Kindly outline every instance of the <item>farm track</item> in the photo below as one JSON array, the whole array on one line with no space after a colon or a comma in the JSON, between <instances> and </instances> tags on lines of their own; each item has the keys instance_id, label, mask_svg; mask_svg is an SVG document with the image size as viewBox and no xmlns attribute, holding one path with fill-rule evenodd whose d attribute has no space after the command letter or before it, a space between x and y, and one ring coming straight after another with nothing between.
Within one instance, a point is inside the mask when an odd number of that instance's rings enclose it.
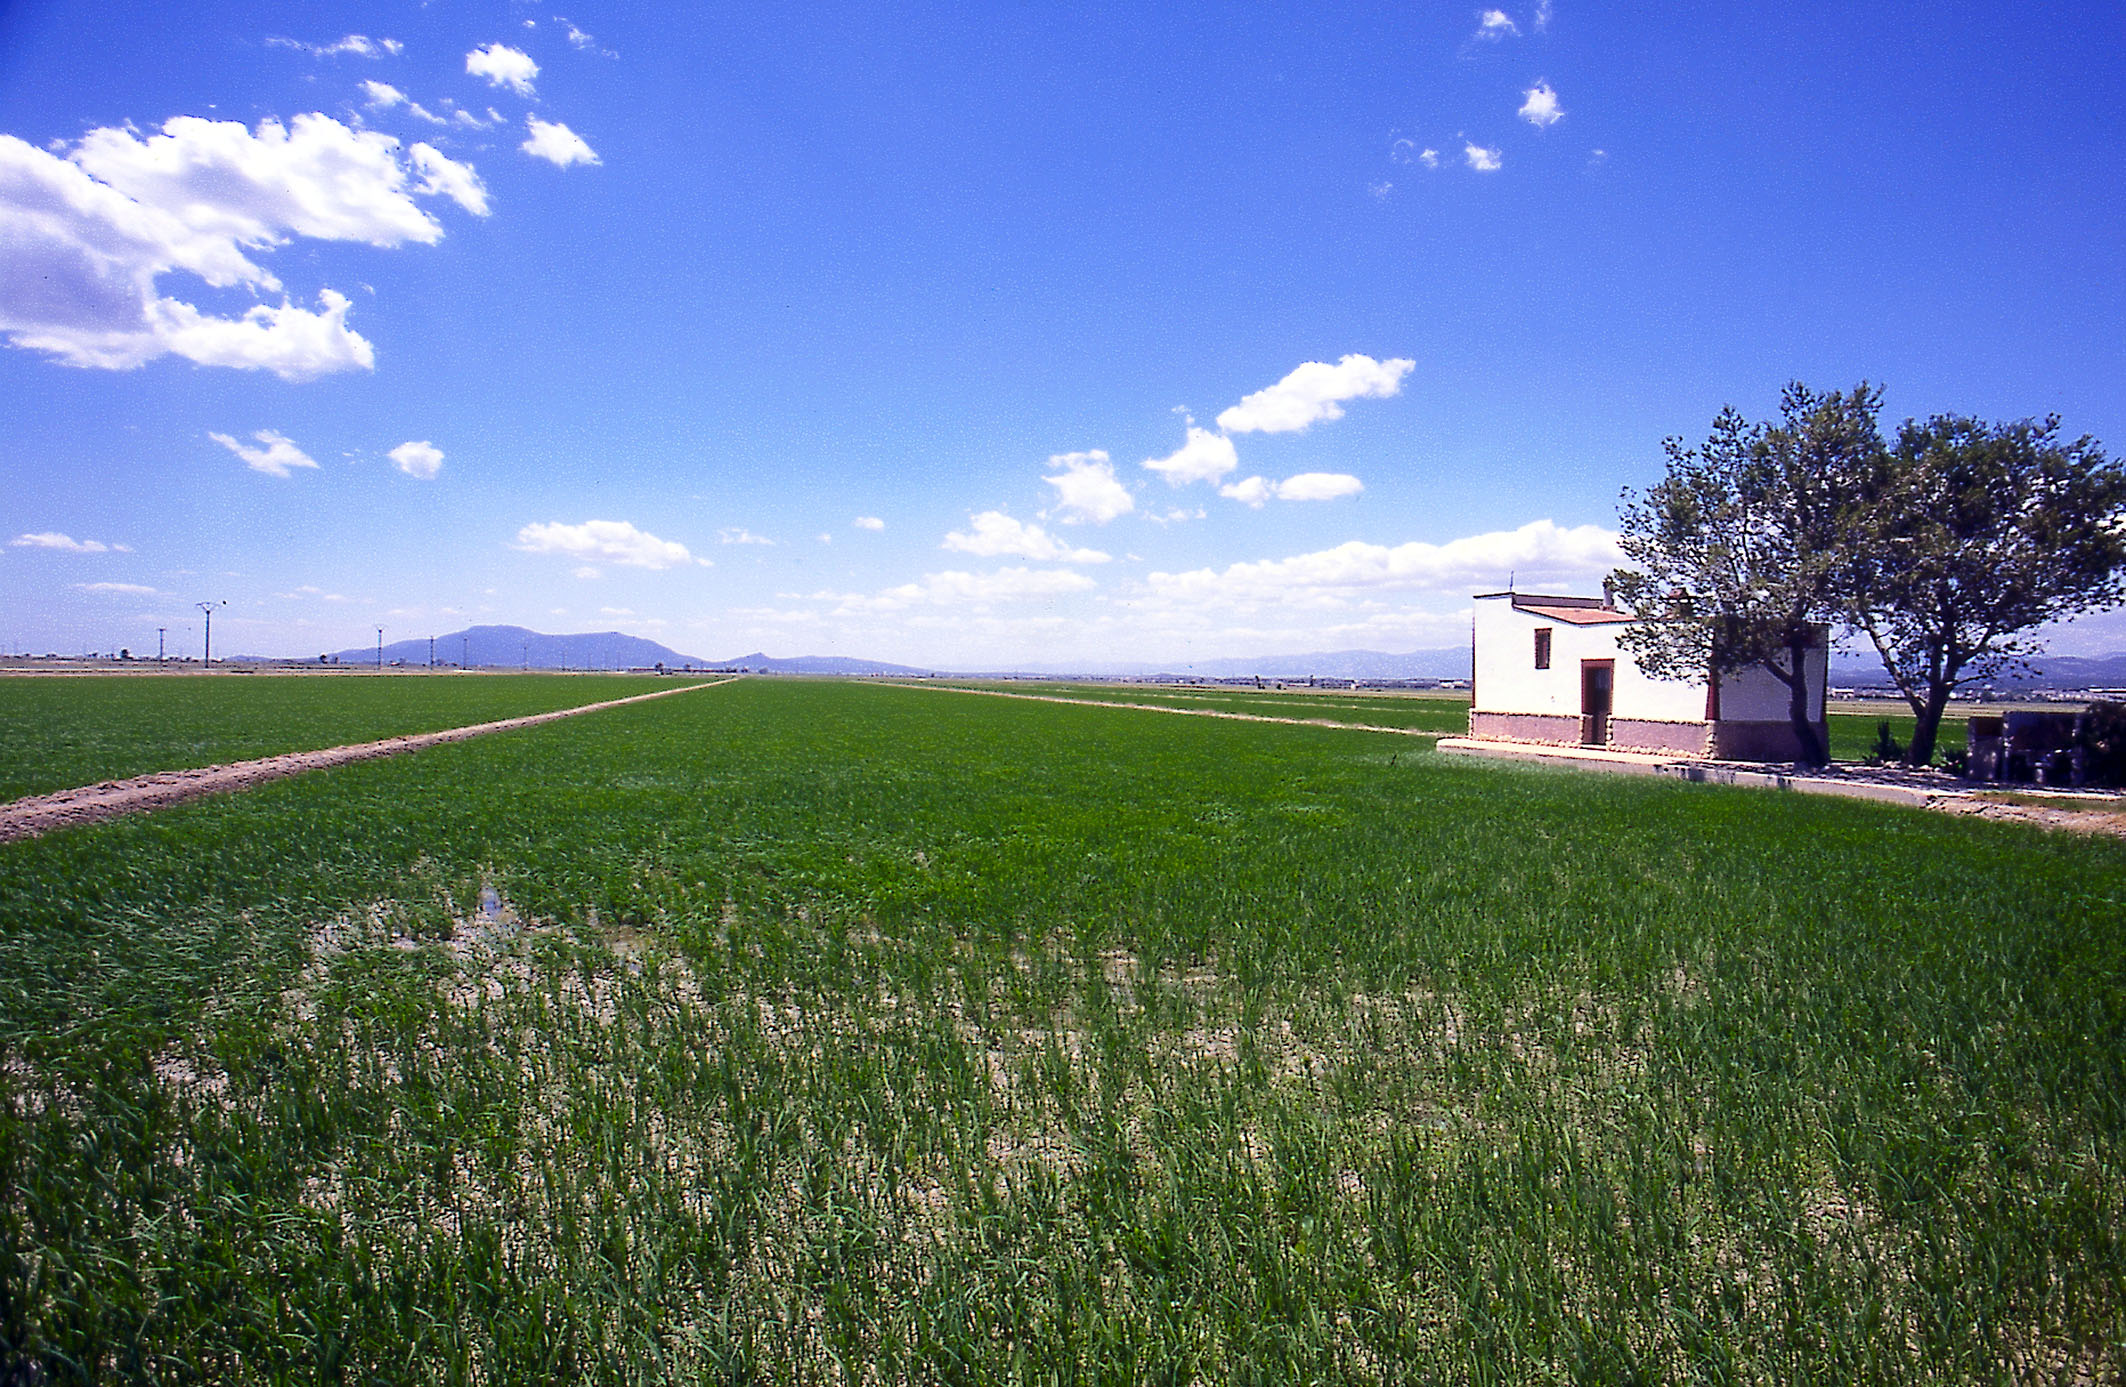
<instances>
[{"instance_id":1,"label":"farm track","mask_svg":"<svg viewBox=\"0 0 2126 1387\"><path fill-rule=\"evenodd\" d=\"M437 744L460 741L490 733L520 728L732 682L727 679L449 729L190 769L160 772L27 797L0 805L0 843L38 836L51 831L174 806L213 794L237 792L308 771L406 753Z\"/></svg>"},{"instance_id":2,"label":"farm track","mask_svg":"<svg viewBox=\"0 0 2126 1387\"><path fill-rule=\"evenodd\" d=\"M1455 735L1443 732L1324 719L1284 717L1147 703L1075 698L1058 695L1045 695L960 687L951 685L895 683L892 687L909 688L1103 708L1115 708L1263 723L1330 728L1433 738Z\"/></svg>"}]
</instances>

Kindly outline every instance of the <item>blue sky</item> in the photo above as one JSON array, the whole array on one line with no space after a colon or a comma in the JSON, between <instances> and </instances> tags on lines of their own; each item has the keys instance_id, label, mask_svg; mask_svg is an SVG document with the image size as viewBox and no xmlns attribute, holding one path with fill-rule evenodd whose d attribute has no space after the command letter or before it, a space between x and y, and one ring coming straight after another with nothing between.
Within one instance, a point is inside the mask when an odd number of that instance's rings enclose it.
<instances>
[{"instance_id":1,"label":"blue sky","mask_svg":"<svg viewBox=\"0 0 2126 1387\"><path fill-rule=\"evenodd\" d=\"M20 1L0 7L0 646L25 650L198 649L197 600L217 600L216 649L292 656L498 621L553 631L624 629L699 655L835 653L945 666L1454 646L1466 638L1468 595L1506 581L1590 591L1610 564L1619 490L1657 477L1664 435L1700 436L1723 403L1768 416L1783 382L1884 384L1888 414L2044 415L2126 450L2126 148L2119 16L2103 6L1094 6L98 5ZM2111 612L2056 632L2060 652L2126 649L2126 617Z\"/></svg>"}]
</instances>

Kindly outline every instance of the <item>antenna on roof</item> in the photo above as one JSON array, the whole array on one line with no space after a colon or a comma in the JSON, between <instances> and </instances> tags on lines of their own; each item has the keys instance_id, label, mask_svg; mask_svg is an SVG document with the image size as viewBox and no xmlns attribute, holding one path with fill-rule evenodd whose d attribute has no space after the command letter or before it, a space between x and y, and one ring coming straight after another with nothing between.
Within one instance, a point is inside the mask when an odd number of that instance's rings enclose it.
<instances>
[{"instance_id":1,"label":"antenna on roof","mask_svg":"<svg viewBox=\"0 0 2126 1387\"><path fill-rule=\"evenodd\" d=\"M1509 593L1515 591L1515 570L1509 569L1509 582L1508 589Z\"/></svg>"}]
</instances>

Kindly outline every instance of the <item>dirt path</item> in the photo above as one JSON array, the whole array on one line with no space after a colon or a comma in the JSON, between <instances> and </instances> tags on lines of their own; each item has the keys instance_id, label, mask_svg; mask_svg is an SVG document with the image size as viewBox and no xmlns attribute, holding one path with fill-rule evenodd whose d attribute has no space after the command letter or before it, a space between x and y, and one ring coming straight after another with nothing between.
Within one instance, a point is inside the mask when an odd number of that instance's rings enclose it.
<instances>
[{"instance_id":1,"label":"dirt path","mask_svg":"<svg viewBox=\"0 0 2126 1387\"><path fill-rule=\"evenodd\" d=\"M1120 708L1171 714L1288 725L1309 726L1435 738L1455 734L1398 727L1330 720L1272 716L1144 703L1113 701L973 688L941 684L893 683L892 687L908 688L1104 708Z\"/></svg>"},{"instance_id":2,"label":"dirt path","mask_svg":"<svg viewBox=\"0 0 2126 1387\"><path fill-rule=\"evenodd\" d=\"M533 725L733 682L727 679L440 731L184 770L167 771L19 799L0 806L0 842L37 836L53 830L172 806L212 794L234 792L311 770L396 755L433 745L464 740L489 733Z\"/></svg>"}]
</instances>

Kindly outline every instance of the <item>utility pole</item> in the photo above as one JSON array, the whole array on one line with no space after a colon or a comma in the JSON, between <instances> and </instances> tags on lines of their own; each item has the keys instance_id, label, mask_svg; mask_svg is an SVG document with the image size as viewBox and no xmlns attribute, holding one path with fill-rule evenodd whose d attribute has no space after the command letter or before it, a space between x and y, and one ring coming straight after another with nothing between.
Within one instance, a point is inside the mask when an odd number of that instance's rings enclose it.
<instances>
[{"instance_id":1,"label":"utility pole","mask_svg":"<svg viewBox=\"0 0 2126 1387\"><path fill-rule=\"evenodd\" d=\"M522 650L522 656L523 668L527 673L529 668L528 647L528 642L524 642Z\"/></svg>"},{"instance_id":2,"label":"utility pole","mask_svg":"<svg viewBox=\"0 0 2126 1387\"><path fill-rule=\"evenodd\" d=\"M165 662L165 643L166 627L158 627L158 666Z\"/></svg>"},{"instance_id":3,"label":"utility pole","mask_svg":"<svg viewBox=\"0 0 2126 1387\"><path fill-rule=\"evenodd\" d=\"M376 659L376 669L380 674L382 665L383 627L379 626L376 629L377 636Z\"/></svg>"},{"instance_id":4,"label":"utility pole","mask_svg":"<svg viewBox=\"0 0 2126 1387\"><path fill-rule=\"evenodd\" d=\"M461 635L461 669L470 669L469 652L469 634Z\"/></svg>"},{"instance_id":5,"label":"utility pole","mask_svg":"<svg viewBox=\"0 0 2126 1387\"><path fill-rule=\"evenodd\" d=\"M435 637L432 635L429 639L428 668L433 669L435 662Z\"/></svg>"},{"instance_id":6,"label":"utility pole","mask_svg":"<svg viewBox=\"0 0 2126 1387\"><path fill-rule=\"evenodd\" d=\"M193 604L202 611L205 617L205 628L202 664L203 669L211 665L211 621L212 611L219 606L226 605L226 601L203 601Z\"/></svg>"}]
</instances>

